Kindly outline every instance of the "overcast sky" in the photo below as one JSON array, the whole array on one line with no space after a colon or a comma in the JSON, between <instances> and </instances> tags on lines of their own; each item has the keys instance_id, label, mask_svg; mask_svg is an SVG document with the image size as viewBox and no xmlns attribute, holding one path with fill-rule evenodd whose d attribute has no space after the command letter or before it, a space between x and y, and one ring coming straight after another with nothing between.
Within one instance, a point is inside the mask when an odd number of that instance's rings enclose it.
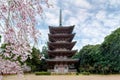
<instances>
[{"instance_id":1,"label":"overcast sky","mask_svg":"<svg viewBox=\"0 0 120 80\"><path fill-rule=\"evenodd\" d=\"M37 24L37 28L39 28L41 32L42 33L40 42L39 43L39 47L41 48L48 40L48 34L49 32L48 27L49 25L54 26L58 26L59 24L59 13L60 7L62 10L62 23L64 26L69 25L75 25L74 31L76 34L75 38L73 39L77 41L77 43L74 48L79 50L84 46L88 44L93 44L91 45L98 44L99 44L103 42L104 41L104 37L111 33L111 32L119 27L120 27L120 0L49 0L49 3L53 5L54 6L48 9L45 5L44 9L44 13L42 17L43 17L42 19L38 16L36 17L39 23Z\"/></svg>"}]
</instances>

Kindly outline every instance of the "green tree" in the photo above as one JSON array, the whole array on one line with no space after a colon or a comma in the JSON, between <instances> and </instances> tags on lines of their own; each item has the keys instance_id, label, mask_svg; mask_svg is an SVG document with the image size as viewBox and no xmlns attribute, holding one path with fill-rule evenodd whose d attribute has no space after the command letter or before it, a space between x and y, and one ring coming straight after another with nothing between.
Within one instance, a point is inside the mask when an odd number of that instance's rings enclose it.
<instances>
[{"instance_id":1,"label":"green tree","mask_svg":"<svg viewBox=\"0 0 120 80\"><path fill-rule=\"evenodd\" d=\"M34 47L32 48L32 52L31 55L32 57L33 58L29 57L26 62L28 66L30 66L33 72L35 71L39 71L40 59L40 51Z\"/></svg>"},{"instance_id":2,"label":"green tree","mask_svg":"<svg viewBox=\"0 0 120 80\"><path fill-rule=\"evenodd\" d=\"M47 71L47 64L46 59L41 59L39 69L39 71Z\"/></svg>"},{"instance_id":3,"label":"green tree","mask_svg":"<svg viewBox=\"0 0 120 80\"><path fill-rule=\"evenodd\" d=\"M47 53L48 47L47 46L43 46L42 48L41 55L44 55L46 59L48 58L48 54Z\"/></svg>"},{"instance_id":4,"label":"green tree","mask_svg":"<svg viewBox=\"0 0 120 80\"><path fill-rule=\"evenodd\" d=\"M113 73L115 72L119 73L117 72L120 72L120 28L118 28L118 29L114 31L109 35L107 37L106 36L104 41L101 45L101 51L103 58L102 59L102 63L104 60L104 64L101 65L104 65L105 68L107 65L108 70Z\"/></svg>"},{"instance_id":5,"label":"green tree","mask_svg":"<svg viewBox=\"0 0 120 80\"><path fill-rule=\"evenodd\" d=\"M87 45L83 47L79 52L79 57L80 61L79 59L80 63L80 68L81 72L85 71L94 72L94 66L95 62L97 62L99 58L98 57L100 54L99 49L100 45Z\"/></svg>"},{"instance_id":6,"label":"green tree","mask_svg":"<svg viewBox=\"0 0 120 80\"><path fill-rule=\"evenodd\" d=\"M88 71L92 73L104 73L102 74L111 73L120 73L120 28L118 28L118 29L114 31L109 35L106 37L105 38L104 42L102 44L98 45L87 45L82 48L77 55L78 57L79 55L80 63L80 70L83 71Z\"/></svg>"},{"instance_id":7,"label":"green tree","mask_svg":"<svg viewBox=\"0 0 120 80\"><path fill-rule=\"evenodd\" d=\"M32 49L32 54L31 52L32 58L29 57L26 62L28 66L30 66L32 68L32 72L39 71L47 71L47 63L45 59L41 59L42 55L44 54L47 59L47 47L45 46L43 46L42 51L41 53L38 49L37 50L34 46Z\"/></svg>"}]
</instances>

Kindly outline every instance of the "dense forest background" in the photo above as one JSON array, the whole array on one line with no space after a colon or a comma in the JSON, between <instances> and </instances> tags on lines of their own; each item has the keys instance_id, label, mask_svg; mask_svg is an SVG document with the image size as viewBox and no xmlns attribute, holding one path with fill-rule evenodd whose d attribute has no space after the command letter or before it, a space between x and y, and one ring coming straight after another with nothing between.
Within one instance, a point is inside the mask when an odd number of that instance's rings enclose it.
<instances>
[{"instance_id":1,"label":"dense forest background","mask_svg":"<svg viewBox=\"0 0 120 80\"><path fill-rule=\"evenodd\" d=\"M98 74L107 74L120 73L120 28L119 28L117 29L110 34L111 35L106 36L103 42L103 43L95 45L87 45L85 46L76 53L77 54L72 57L72 58L77 59L79 59L79 61L76 65L76 67L79 73L80 72L86 72ZM48 58L47 51L47 44L45 47L44 45L41 52L40 50L35 48L36 47L33 47L32 52L32 59L28 58L27 62L26 60L27 65L31 67L32 72L39 71L47 71L47 64L45 58L46 60ZM5 45L4 43L1 47L1 48L5 48L6 43ZM45 59L44 59L42 59L40 55L44 55Z\"/></svg>"},{"instance_id":2,"label":"dense forest background","mask_svg":"<svg viewBox=\"0 0 120 80\"><path fill-rule=\"evenodd\" d=\"M100 73L104 74L113 73L120 73L120 28L116 29L118 30L113 31L110 35L106 36L103 43L95 45L87 45L82 48L75 56L72 57L74 58L78 58L79 60L79 66L80 72L87 71L85 72L96 73Z\"/></svg>"}]
</instances>

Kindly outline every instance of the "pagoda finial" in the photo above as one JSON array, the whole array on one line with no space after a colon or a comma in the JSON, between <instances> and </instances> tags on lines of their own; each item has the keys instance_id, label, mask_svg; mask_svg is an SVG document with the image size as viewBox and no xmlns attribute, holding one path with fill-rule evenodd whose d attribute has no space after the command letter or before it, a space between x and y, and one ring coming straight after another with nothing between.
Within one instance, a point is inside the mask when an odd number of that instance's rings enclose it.
<instances>
[{"instance_id":1,"label":"pagoda finial","mask_svg":"<svg viewBox=\"0 0 120 80\"><path fill-rule=\"evenodd\" d=\"M60 12L59 21L59 26L62 26L62 10L60 8Z\"/></svg>"}]
</instances>

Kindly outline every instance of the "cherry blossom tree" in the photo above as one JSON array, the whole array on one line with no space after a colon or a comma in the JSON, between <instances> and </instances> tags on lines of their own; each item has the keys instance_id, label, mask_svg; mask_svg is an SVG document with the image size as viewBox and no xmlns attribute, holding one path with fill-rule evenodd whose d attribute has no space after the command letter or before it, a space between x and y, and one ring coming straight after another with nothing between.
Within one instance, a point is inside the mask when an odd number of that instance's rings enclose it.
<instances>
[{"instance_id":1,"label":"cherry blossom tree","mask_svg":"<svg viewBox=\"0 0 120 80\"><path fill-rule=\"evenodd\" d=\"M37 43L38 39L40 35L39 29L38 31L35 26L36 22L36 15L41 15L43 11L42 5L41 5L42 3L48 6L49 8L48 0L0 0L0 32L3 36L5 45L5 47L0 53L0 74L5 73L3 74L16 73L22 73L21 63L24 63L30 54L31 52L31 48L30 43L32 42L33 44Z\"/></svg>"}]
</instances>

